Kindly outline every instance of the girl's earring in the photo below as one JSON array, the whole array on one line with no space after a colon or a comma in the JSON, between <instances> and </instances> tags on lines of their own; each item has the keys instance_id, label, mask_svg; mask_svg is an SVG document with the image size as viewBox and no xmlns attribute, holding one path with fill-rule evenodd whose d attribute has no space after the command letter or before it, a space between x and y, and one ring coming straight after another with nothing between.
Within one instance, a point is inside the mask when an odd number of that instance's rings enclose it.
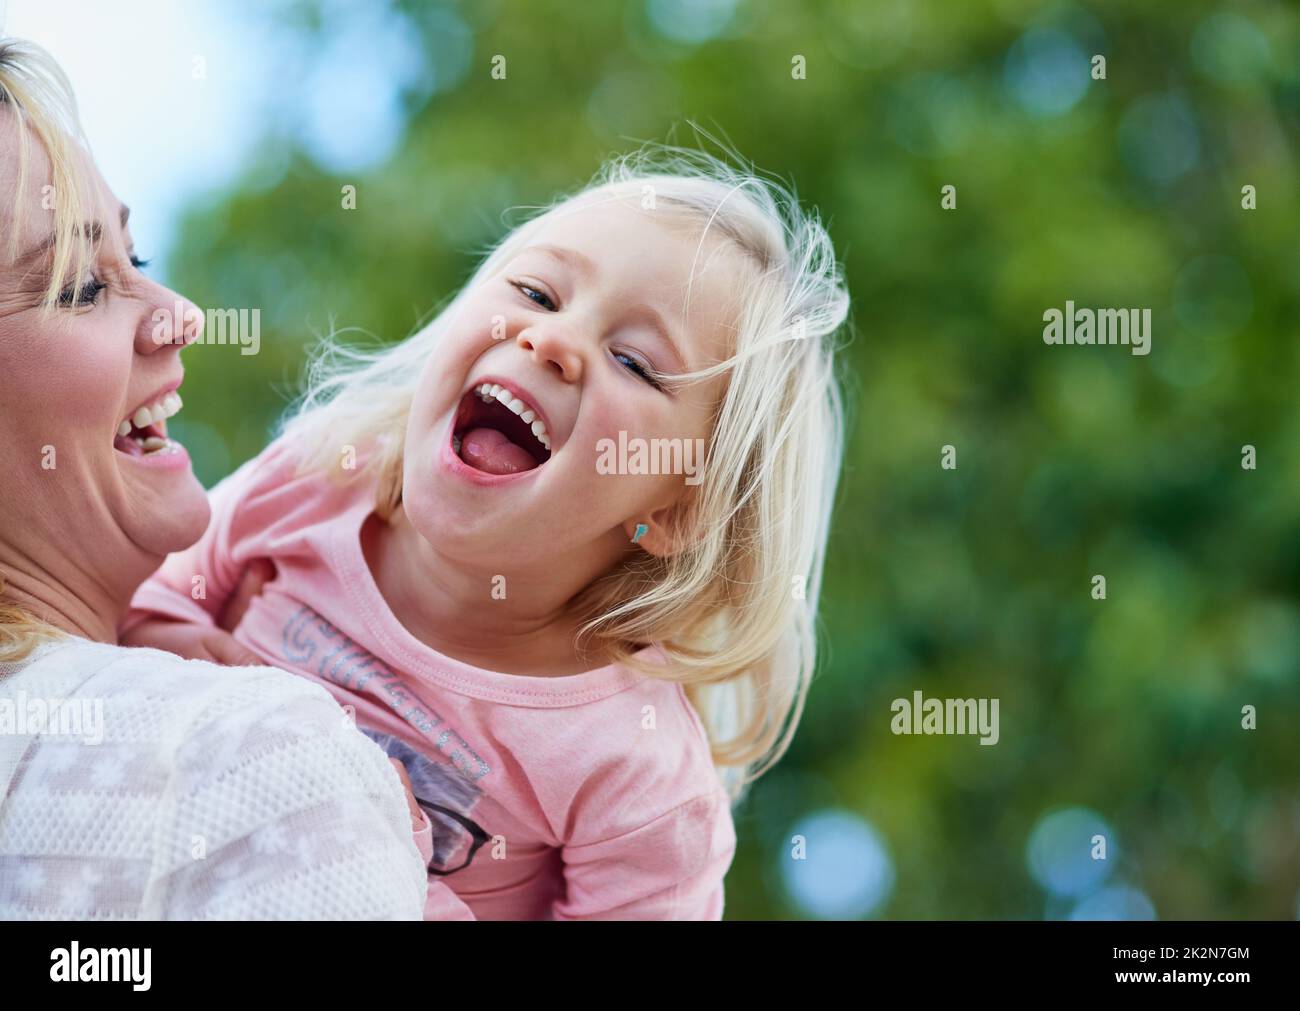
<instances>
[{"instance_id":1,"label":"girl's earring","mask_svg":"<svg viewBox=\"0 0 1300 1011\"><path fill-rule=\"evenodd\" d=\"M631 539L631 543L636 544L649 530L649 526L643 523L638 523L635 533Z\"/></svg>"}]
</instances>

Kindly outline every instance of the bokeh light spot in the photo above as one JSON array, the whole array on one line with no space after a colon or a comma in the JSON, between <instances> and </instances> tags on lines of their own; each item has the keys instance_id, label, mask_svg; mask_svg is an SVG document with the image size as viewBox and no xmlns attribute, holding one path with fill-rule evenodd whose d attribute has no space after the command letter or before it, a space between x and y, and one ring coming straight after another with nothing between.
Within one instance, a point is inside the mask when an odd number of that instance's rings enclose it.
<instances>
[{"instance_id":1,"label":"bokeh light spot","mask_svg":"<svg viewBox=\"0 0 1300 1011\"><path fill-rule=\"evenodd\" d=\"M823 919L851 919L869 916L882 906L892 892L895 875L893 863L882 840L867 822L854 813L839 809L826 809L800 820L790 832L789 836L802 836L806 841L805 859L792 859L788 850L778 857L784 885L790 899L811 916Z\"/></svg>"},{"instance_id":2,"label":"bokeh light spot","mask_svg":"<svg viewBox=\"0 0 1300 1011\"><path fill-rule=\"evenodd\" d=\"M1080 806L1052 812L1042 818L1031 833L1027 851L1027 863L1031 874L1038 883L1054 894L1075 897L1087 895L1102 883L1110 874L1118 853L1115 836L1109 825L1096 813ZM1106 838L1106 859L1093 859L1093 838L1098 835Z\"/></svg>"},{"instance_id":3,"label":"bokeh light spot","mask_svg":"<svg viewBox=\"0 0 1300 1011\"><path fill-rule=\"evenodd\" d=\"M1008 52L1004 72L1005 83L1018 103L1031 114L1040 117L1058 116L1072 109L1082 97L1090 83L1090 62L1071 36L1059 29L1036 28L1028 31L1013 44Z\"/></svg>"}]
</instances>

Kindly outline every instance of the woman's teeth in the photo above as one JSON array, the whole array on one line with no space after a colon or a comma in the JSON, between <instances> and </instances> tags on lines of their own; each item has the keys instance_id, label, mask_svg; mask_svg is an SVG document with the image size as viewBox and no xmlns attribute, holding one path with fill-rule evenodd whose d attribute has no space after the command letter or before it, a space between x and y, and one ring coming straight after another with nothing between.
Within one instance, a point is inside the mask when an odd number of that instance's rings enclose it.
<instances>
[{"instance_id":1,"label":"woman's teeth","mask_svg":"<svg viewBox=\"0 0 1300 1011\"><path fill-rule=\"evenodd\" d=\"M549 452L551 447L550 437L543 423L521 398L514 396L506 389L498 384L483 384L475 391L486 403L494 399L520 417L522 421L530 425L532 433Z\"/></svg>"},{"instance_id":2,"label":"woman's teeth","mask_svg":"<svg viewBox=\"0 0 1300 1011\"><path fill-rule=\"evenodd\" d=\"M122 438L133 438L146 455L163 452L175 452L178 448L177 444L165 437L154 434L146 434L143 430L176 415L183 406L180 396L173 391L165 395L159 402L139 407L134 413L119 424L116 435ZM132 431L141 430L133 437Z\"/></svg>"},{"instance_id":3,"label":"woman's teeth","mask_svg":"<svg viewBox=\"0 0 1300 1011\"><path fill-rule=\"evenodd\" d=\"M141 443L146 455L165 450L173 453L176 449L176 444L169 439L155 436L151 436L144 439Z\"/></svg>"},{"instance_id":4,"label":"woman's teeth","mask_svg":"<svg viewBox=\"0 0 1300 1011\"><path fill-rule=\"evenodd\" d=\"M183 404L178 394L170 392L161 401L150 406L142 406L136 410L134 414L120 423L117 432L119 436L126 437L130 435L133 426L142 429L171 417L178 413Z\"/></svg>"}]
</instances>

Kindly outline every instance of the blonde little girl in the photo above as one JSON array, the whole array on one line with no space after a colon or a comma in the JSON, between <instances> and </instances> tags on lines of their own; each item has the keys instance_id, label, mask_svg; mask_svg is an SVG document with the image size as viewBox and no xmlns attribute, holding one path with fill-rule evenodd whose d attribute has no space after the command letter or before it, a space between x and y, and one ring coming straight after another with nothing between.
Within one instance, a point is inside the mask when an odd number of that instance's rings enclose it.
<instances>
[{"instance_id":1,"label":"blonde little girl","mask_svg":"<svg viewBox=\"0 0 1300 1011\"><path fill-rule=\"evenodd\" d=\"M229 599L249 566L274 567L233 636L266 662L321 682L404 767L434 829L430 870L481 919L720 919L735 837L730 806L789 747L814 669L814 620L843 434L832 350L849 304L827 232L783 188L700 153L655 146L611 161L594 183L512 230L435 320L404 342L371 355L339 350L316 363L309 392L277 441L211 491L213 522L195 548L172 556L136 597L124 640L203 656ZM703 448L699 473L684 474L682 446Z\"/></svg>"}]
</instances>

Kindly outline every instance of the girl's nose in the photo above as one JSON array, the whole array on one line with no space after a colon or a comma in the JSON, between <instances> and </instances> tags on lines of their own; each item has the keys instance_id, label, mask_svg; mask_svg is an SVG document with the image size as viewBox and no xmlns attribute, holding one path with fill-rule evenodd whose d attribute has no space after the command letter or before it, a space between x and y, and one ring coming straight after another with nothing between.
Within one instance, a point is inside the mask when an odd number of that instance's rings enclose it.
<instances>
[{"instance_id":1,"label":"girl's nose","mask_svg":"<svg viewBox=\"0 0 1300 1011\"><path fill-rule=\"evenodd\" d=\"M580 380L582 372L582 358L573 341L559 332L555 325L529 327L520 331L517 340L518 346L530 354L541 364L555 371L566 383Z\"/></svg>"}]
</instances>

